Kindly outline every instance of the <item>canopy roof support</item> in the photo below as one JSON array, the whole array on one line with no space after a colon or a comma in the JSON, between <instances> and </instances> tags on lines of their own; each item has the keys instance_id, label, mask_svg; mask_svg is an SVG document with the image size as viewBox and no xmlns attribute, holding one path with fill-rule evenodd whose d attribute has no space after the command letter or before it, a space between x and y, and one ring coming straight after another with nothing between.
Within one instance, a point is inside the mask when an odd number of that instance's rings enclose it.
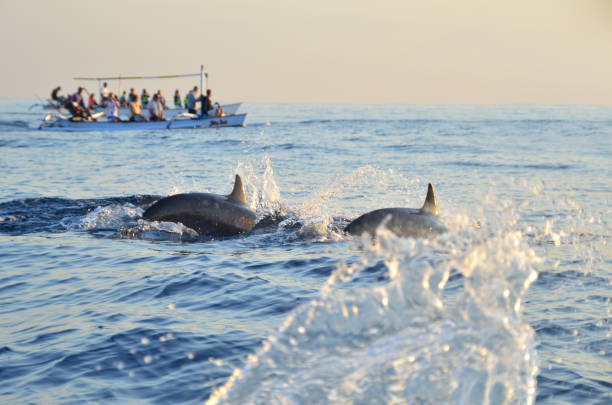
<instances>
[{"instance_id":1,"label":"canopy roof support","mask_svg":"<svg viewBox=\"0 0 612 405\"><path fill-rule=\"evenodd\" d=\"M74 77L73 80L84 81L98 81L98 87L100 87L100 83L104 81L113 81L118 80L120 88L121 90L121 80L130 80L153 79L170 79L188 77L200 77L200 89L204 90L203 89L203 76L207 77L206 78L206 89L208 89L208 73L204 71L204 65L201 65L200 73L184 74L165 75L141 76L126 76L118 75L120 76L98 77Z\"/></svg>"}]
</instances>

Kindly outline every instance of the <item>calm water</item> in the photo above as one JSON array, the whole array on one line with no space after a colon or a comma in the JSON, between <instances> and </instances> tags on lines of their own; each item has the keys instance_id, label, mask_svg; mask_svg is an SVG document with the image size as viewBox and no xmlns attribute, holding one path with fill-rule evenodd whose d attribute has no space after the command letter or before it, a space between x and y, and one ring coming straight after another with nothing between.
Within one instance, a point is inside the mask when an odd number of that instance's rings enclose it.
<instances>
[{"instance_id":1,"label":"calm water","mask_svg":"<svg viewBox=\"0 0 612 405\"><path fill-rule=\"evenodd\" d=\"M252 104L242 106L250 114L247 128L103 133L48 133L30 129L43 115L27 108L36 101L0 99L0 403L322 403L603 404L612 403L612 266L609 219L612 178L612 108L593 106L391 106ZM249 234L220 240L201 237L179 224L144 222L142 206L150 196L192 191L229 193L235 172L242 174L248 197L261 222ZM420 207L429 181L435 185L441 218L453 232L430 242L379 234L376 242L344 236L341 229L353 218L371 209L395 206Z\"/></svg>"}]
</instances>

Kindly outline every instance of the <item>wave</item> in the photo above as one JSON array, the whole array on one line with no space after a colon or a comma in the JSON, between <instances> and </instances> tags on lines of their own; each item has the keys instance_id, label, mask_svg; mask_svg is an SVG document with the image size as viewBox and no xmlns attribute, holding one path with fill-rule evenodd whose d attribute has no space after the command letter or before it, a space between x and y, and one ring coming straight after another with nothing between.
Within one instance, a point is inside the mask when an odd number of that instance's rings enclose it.
<instances>
[{"instance_id":1,"label":"wave","mask_svg":"<svg viewBox=\"0 0 612 405\"><path fill-rule=\"evenodd\" d=\"M455 166L485 168L518 169L552 170L568 170L577 168L577 165L558 163L544 164L520 164L498 163L494 163L471 161L454 161L450 162L447 162L446 165Z\"/></svg>"},{"instance_id":2,"label":"wave","mask_svg":"<svg viewBox=\"0 0 612 405\"><path fill-rule=\"evenodd\" d=\"M11 129L30 130L28 121L16 120L8 121L0 120L0 128L4 127L5 128Z\"/></svg>"},{"instance_id":3,"label":"wave","mask_svg":"<svg viewBox=\"0 0 612 405\"><path fill-rule=\"evenodd\" d=\"M451 122L457 124L482 123L496 125L521 124L532 125L564 124L570 122L575 122L576 120L572 118L562 119L497 119L485 118L481 119L475 118L471 119L449 118L395 118L392 116L383 116L379 117L350 118L326 119L313 119L298 121L294 123L302 125L321 124L332 124L336 123L343 124L351 124L356 123L360 124L375 123L424 124L435 124ZM610 120L580 120L581 123L598 124L608 125L612 123ZM281 122L285 124L292 122ZM280 125L280 122L275 123Z\"/></svg>"},{"instance_id":4,"label":"wave","mask_svg":"<svg viewBox=\"0 0 612 405\"><path fill-rule=\"evenodd\" d=\"M108 206L110 210L120 207L130 208L148 204L157 197L138 194L137 196L104 198L98 199L78 199L74 200L54 197L42 197L21 199L0 203L0 233L16 235L45 232L53 233L64 232L68 230L88 229L87 223L94 227L113 226L116 218L102 213ZM102 218L108 219L106 223Z\"/></svg>"}]
</instances>

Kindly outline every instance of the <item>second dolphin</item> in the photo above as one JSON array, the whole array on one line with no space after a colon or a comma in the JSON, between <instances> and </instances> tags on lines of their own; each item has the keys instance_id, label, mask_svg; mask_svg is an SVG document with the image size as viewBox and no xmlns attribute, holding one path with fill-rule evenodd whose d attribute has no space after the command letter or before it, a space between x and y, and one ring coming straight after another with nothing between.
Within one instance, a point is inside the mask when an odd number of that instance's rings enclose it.
<instances>
[{"instance_id":1,"label":"second dolphin","mask_svg":"<svg viewBox=\"0 0 612 405\"><path fill-rule=\"evenodd\" d=\"M359 235L366 233L375 236L377 230L381 225L398 236L406 237L425 238L431 238L440 234L449 231L446 227L440 220L433 187L429 182L427 195L423 207L419 209L407 208L387 208L375 210L362 215L353 221L345 228L345 232L355 235Z\"/></svg>"}]
</instances>

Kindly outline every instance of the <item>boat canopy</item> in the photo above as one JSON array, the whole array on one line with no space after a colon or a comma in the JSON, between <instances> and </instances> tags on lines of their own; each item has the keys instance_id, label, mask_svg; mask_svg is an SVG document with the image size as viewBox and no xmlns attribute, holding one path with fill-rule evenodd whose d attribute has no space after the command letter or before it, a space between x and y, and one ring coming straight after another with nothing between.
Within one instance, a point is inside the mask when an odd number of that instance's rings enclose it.
<instances>
[{"instance_id":1,"label":"boat canopy","mask_svg":"<svg viewBox=\"0 0 612 405\"><path fill-rule=\"evenodd\" d=\"M103 81L110 81L117 80L121 82L123 80L129 80L152 79L170 79L186 77L200 77L200 88L203 89L202 84L204 75L206 78L206 88L208 88L208 73L203 71L204 67L202 64L201 68L199 73L178 74L168 75L153 75L145 76L147 75L133 76L123 76L120 74L119 76L99 77L74 77L73 80L84 81L96 81L99 83Z\"/></svg>"}]
</instances>

